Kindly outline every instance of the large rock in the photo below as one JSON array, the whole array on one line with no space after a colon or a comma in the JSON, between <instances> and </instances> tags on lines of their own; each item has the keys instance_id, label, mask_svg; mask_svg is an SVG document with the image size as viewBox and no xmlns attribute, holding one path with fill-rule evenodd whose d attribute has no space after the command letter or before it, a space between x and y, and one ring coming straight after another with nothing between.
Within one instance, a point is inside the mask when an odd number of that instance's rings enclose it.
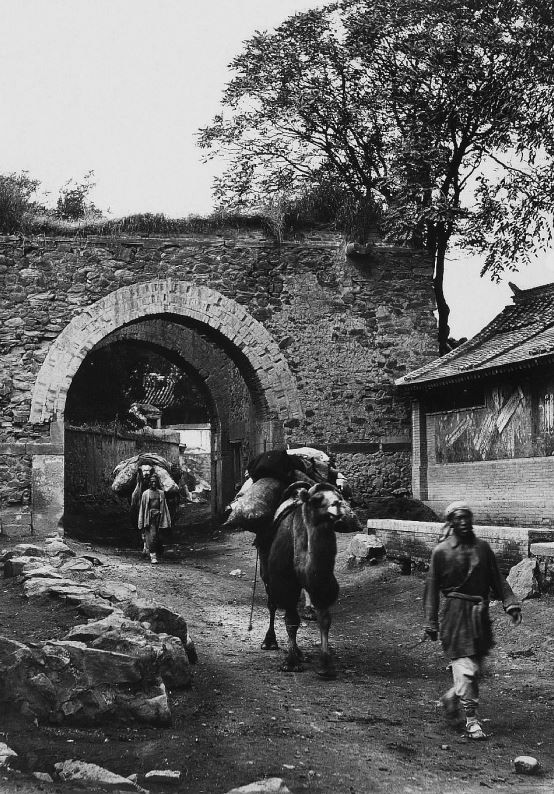
<instances>
[{"instance_id":1,"label":"large rock","mask_svg":"<svg viewBox=\"0 0 554 794\"><path fill-rule=\"evenodd\" d=\"M93 593L90 587L80 584L71 579L62 578L60 579L55 579L48 577L34 577L24 582L23 588L26 598L40 597L46 595L50 595L65 598L74 595L86 595L93 598Z\"/></svg>"},{"instance_id":2,"label":"large rock","mask_svg":"<svg viewBox=\"0 0 554 794\"><path fill-rule=\"evenodd\" d=\"M33 566L25 565L22 571L22 574L25 582L35 578L46 579L50 579L63 580L64 578L55 568L49 565Z\"/></svg>"},{"instance_id":3,"label":"large rock","mask_svg":"<svg viewBox=\"0 0 554 794\"><path fill-rule=\"evenodd\" d=\"M540 585L538 579L538 567L537 560L533 558L524 559L519 563L511 568L507 580L517 598L521 601L531 598L540 596Z\"/></svg>"},{"instance_id":4,"label":"large rock","mask_svg":"<svg viewBox=\"0 0 554 794\"><path fill-rule=\"evenodd\" d=\"M108 582L104 582L104 583L94 586L94 591L99 597L116 602L125 601L136 596L137 592L136 586L132 584Z\"/></svg>"},{"instance_id":5,"label":"large rock","mask_svg":"<svg viewBox=\"0 0 554 794\"><path fill-rule=\"evenodd\" d=\"M157 634L148 630L143 624L126 619L119 613L114 613L104 618L72 629L65 638L84 642L91 648L101 649L136 657L142 660L144 666L143 673L145 678L150 674L151 679L159 675L169 688L184 688L190 686L192 677L185 648L180 639L163 633Z\"/></svg>"},{"instance_id":6,"label":"large rock","mask_svg":"<svg viewBox=\"0 0 554 794\"><path fill-rule=\"evenodd\" d=\"M109 721L127 723L136 721L165 726L171 719L165 686L157 675L158 663L156 654L151 647L146 647L139 653L132 655L88 647L84 643L69 640L50 642L32 648L0 636L0 704L11 707L31 719L58 724L94 725Z\"/></svg>"},{"instance_id":7,"label":"large rock","mask_svg":"<svg viewBox=\"0 0 554 794\"><path fill-rule=\"evenodd\" d=\"M14 557L44 557L48 556L47 551L42 547L32 544L23 543L15 545L11 550L4 550L0 557L0 562L5 562Z\"/></svg>"},{"instance_id":8,"label":"large rock","mask_svg":"<svg viewBox=\"0 0 554 794\"><path fill-rule=\"evenodd\" d=\"M4 564L4 576L7 578L19 576L26 571L34 570L47 567L52 570L54 570L53 566L47 563L43 557L31 556L14 556L7 559Z\"/></svg>"},{"instance_id":9,"label":"large rock","mask_svg":"<svg viewBox=\"0 0 554 794\"><path fill-rule=\"evenodd\" d=\"M266 778L238 788L234 788L226 793L228 794L292 794L281 778Z\"/></svg>"},{"instance_id":10,"label":"large rock","mask_svg":"<svg viewBox=\"0 0 554 794\"><path fill-rule=\"evenodd\" d=\"M80 574L90 572L95 568L92 561L83 557L76 557L70 559L63 563L60 569L61 572L68 575L73 574Z\"/></svg>"},{"instance_id":11,"label":"large rock","mask_svg":"<svg viewBox=\"0 0 554 794\"><path fill-rule=\"evenodd\" d=\"M92 598L83 600L78 607L78 612L88 618L95 620L103 618L114 613L124 614L119 610L120 609L104 599L96 596Z\"/></svg>"},{"instance_id":12,"label":"large rock","mask_svg":"<svg viewBox=\"0 0 554 794\"><path fill-rule=\"evenodd\" d=\"M149 628L156 633L164 633L172 635L181 639L183 643L186 643L188 636L188 630L186 621L182 616L155 602L145 599L135 599L121 605L121 608L126 617L142 623L147 623Z\"/></svg>"},{"instance_id":13,"label":"large rock","mask_svg":"<svg viewBox=\"0 0 554 794\"><path fill-rule=\"evenodd\" d=\"M386 550L382 541L375 535L368 535L360 532L353 537L348 548L350 558L348 561L349 565L360 565L367 562L372 563L383 558L386 554Z\"/></svg>"},{"instance_id":14,"label":"large rock","mask_svg":"<svg viewBox=\"0 0 554 794\"><path fill-rule=\"evenodd\" d=\"M125 777L123 777L97 765L78 760L67 760L67 761L55 763L54 767L59 780L86 789L97 787L108 789L127 790L137 791L139 788L136 783Z\"/></svg>"},{"instance_id":15,"label":"large rock","mask_svg":"<svg viewBox=\"0 0 554 794\"><path fill-rule=\"evenodd\" d=\"M48 556L59 556L64 558L76 556L75 552L65 543L57 537L55 538L47 538L45 542L45 551Z\"/></svg>"},{"instance_id":16,"label":"large rock","mask_svg":"<svg viewBox=\"0 0 554 794\"><path fill-rule=\"evenodd\" d=\"M182 616L155 602L144 599L136 599L121 605L122 610L127 617L145 624L152 631L156 633L165 633L180 638L184 646L189 662L195 664L198 658L194 643L188 632L186 620Z\"/></svg>"},{"instance_id":17,"label":"large rock","mask_svg":"<svg viewBox=\"0 0 554 794\"><path fill-rule=\"evenodd\" d=\"M169 784L176 785L181 782L182 774L179 770L151 770L145 774L145 781L150 784L166 785Z\"/></svg>"},{"instance_id":18,"label":"large rock","mask_svg":"<svg viewBox=\"0 0 554 794\"><path fill-rule=\"evenodd\" d=\"M10 767L15 761L18 757L18 754L6 744L4 742L0 742L0 769Z\"/></svg>"}]
</instances>

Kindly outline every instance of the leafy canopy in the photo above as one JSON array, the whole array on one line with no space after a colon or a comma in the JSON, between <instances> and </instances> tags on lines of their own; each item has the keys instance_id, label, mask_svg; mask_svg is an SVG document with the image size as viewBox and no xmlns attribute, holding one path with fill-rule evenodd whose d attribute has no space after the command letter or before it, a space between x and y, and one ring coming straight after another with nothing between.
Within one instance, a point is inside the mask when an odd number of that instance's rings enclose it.
<instances>
[{"instance_id":1,"label":"leafy canopy","mask_svg":"<svg viewBox=\"0 0 554 794\"><path fill-rule=\"evenodd\" d=\"M346 194L358 209L370 207L384 235L393 241L426 246L434 260L440 336L445 344L448 312L442 291L444 258L453 234L488 253L485 267L494 274L527 255L530 244L550 242L553 109L552 73L554 26L542 0L347 0L291 17L272 32L257 32L231 64L233 76L223 93L221 113L198 136L209 157L224 155L228 168L213 188L221 207L256 207L283 197L293 201L314 191ZM491 162L503 172L493 175Z\"/></svg>"}]
</instances>

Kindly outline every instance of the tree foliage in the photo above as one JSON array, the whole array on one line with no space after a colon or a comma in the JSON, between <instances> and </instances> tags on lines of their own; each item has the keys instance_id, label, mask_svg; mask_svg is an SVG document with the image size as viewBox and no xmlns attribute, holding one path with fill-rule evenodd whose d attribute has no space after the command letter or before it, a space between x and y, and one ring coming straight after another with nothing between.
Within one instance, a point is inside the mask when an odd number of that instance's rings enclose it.
<instances>
[{"instance_id":1,"label":"tree foliage","mask_svg":"<svg viewBox=\"0 0 554 794\"><path fill-rule=\"evenodd\" d=\"M524 257L532 244L549 241L549 217L552 213L553 100L552 73L554 24L542 0L348 0L291 17L272 32L255 33L231 64L233 75L222 96L223 111L198 136L210 156L225 155L229 167L215 185L215 196L221 206L252 207L284 197L291 203L330 184L349 196L358 215L377 221L386 239L426 247L434 260L434 283L439 313L439 348L442 353L447 348L449 310L443 294L444 260L453 235L487 253L485 268L495 274ZM503 172L491 175L491 162Z\"/></svg>"},{"instance_id":2,"label":"tree foliage","mask_svg":"<svg viewBox=\"0 0 554 794\"><path fill-rule=\"evenodd\" d=\"M93 181L94 171L91 170L85 174L81 181L77 181L73 179L68 180L61 188L56 207L56 216L65 220L72 220L91 219L101 217L102 213L89 199L90 192L94 189L95 185Z\"/></svg>"},{"instance_id":3,"label":"tree foliage","mask_svg":"<svg viewBox=\"0 0 554 794\"><path fill-rule=\"evenodd\" d=\"M33 198L40 184L38 180L32 179L27 172L23 172L0 175L0 232L7 234L18 232L22 227L26 213L34 207Z\"/></svg>"}]
</instances>

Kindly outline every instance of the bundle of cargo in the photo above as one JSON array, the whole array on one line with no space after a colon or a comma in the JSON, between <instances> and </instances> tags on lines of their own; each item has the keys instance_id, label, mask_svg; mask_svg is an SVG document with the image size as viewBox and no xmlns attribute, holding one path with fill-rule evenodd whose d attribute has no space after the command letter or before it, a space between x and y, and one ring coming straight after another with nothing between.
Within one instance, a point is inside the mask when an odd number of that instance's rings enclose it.
<instances>
[{"instance_id":1,"label":"bundle of cargo","mask_svg":"<svg viewBox=\"0 0 554 794\"><path fill-rule=\"evenodd\" d=\"M335 483L337 471L332 467L330 457L320 450L307 447L287 450L272 450L259 455L247 464L247 479L231 504L227 508L228 514L223 526L227 528L235 528L256 533L270 526L285 489L294 482L303 481L311 485L323 481Z\"/></svg>"},{"instance_id":2,"label":"bundle of cargo","mask_svg":"<svg viewBox=\"0 0 554 794\"><path fill-rule=\"evenodd\" d=\"M118 463L113 472L114 479L111 487L114 492L122 496L129 496L135 490L138 479L142 479L153 470L158 476L161 488L168 494L178 493L179 489L178 483L181 477L181 472L179 467L171 463L161 456L154 453L142 453ZM142 476L139 478L139 471Z\"/></svg>"}]
</instances>

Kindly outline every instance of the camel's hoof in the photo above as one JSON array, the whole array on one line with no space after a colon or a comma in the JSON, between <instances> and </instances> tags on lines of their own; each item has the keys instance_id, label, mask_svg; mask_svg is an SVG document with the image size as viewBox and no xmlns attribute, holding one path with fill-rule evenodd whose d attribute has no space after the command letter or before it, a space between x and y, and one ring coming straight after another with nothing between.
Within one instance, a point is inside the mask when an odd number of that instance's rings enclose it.
<instances>
[{"instance_id":1,"label":"camel's hoof","mask_svg":"<svg viewBox=\"0 0 554 794\"><path fill-rule=\"evenodd\" d=\"M337 673L336 669L322 668L317 668L316 672L318 676L324 679L331 680L337 678Z\"/></svg>"},{"instance_id":2,"label":"camel's hoof","mask_svg":"<svg viewBox=\"0 0 554 794\"><path fill-rule=\"evenodd\" d=\"M276 640L272 640L270 641L264 640L260 646L262 650L278 650L279 646Z\"/></svg>"},{"instance_id":3,"label":"camel's hoof","mask_svg":"<svg viewBox=\"0 0 554 794\"><path fill-rule=\"evenodd\" d=\"M303 672L305 667L299 662L292 664L287 662L281 666L281 671L291 673L295 672Z\"/></svg>"},{"instance_id":4,"label":"camel's hoof","mask_svg":"<svg viewBox=\"0 0 554 794\"><path fill-rule=\"evenodd\" d=\"M319 659L319 663L316 668L316 672L319 677L327 679L333 679L337 677L337 673L336 669L335 664L331 656L325 655Z\"/></svg>"},{"instance_id":5,"label":"camel's hoof","mask_svg":"<svg viewBox=\"0 0 554 794\"><path fill-rule=\"evenodd\" d=\"M301 613L302 618L308 621L317 621L317 615L315 610L313 606L309 606L304 608Z\"/></svg>"}]
</instances>

